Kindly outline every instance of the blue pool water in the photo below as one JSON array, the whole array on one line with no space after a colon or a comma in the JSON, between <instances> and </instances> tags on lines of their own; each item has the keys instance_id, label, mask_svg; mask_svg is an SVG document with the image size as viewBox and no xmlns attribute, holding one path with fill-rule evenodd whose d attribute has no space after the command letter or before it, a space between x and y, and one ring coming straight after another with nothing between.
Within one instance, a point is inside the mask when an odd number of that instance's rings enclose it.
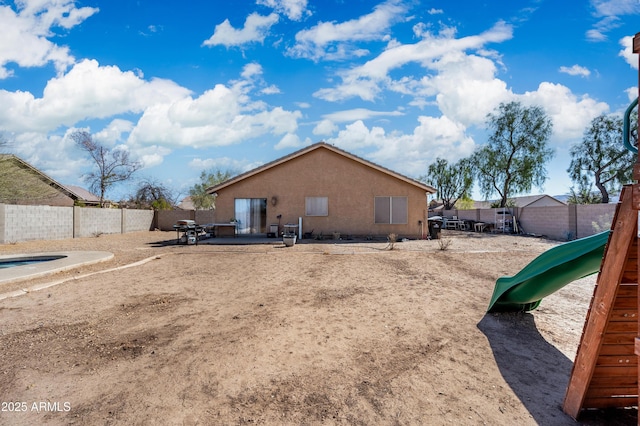
<instances>
[{"instance_id":1,"label":"blue pool water","mask_svg":"<svg viewBox=\"0 0 640 426\"><path fill-rule=\"evenodd\" d=\"M32 256L30 257L26 256L24 257L9 258L0 260L0 269L8 268L38 263L50 261L60 259L67 256Z\"/></svg>"}]
</instances>

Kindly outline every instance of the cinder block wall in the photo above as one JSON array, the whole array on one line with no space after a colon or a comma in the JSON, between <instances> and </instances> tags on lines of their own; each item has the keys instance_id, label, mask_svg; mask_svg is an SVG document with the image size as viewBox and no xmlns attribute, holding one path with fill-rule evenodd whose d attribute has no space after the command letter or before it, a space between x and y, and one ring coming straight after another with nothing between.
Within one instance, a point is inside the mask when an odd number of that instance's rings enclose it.
<instances>
[{"instance_id":1,"label":"cinder block wall","mask_svg":"<svg viewBox=\"0 0 640 426\"><path fill-rule=\"evenodd\" d=\"M154 210L140 210L122 209L122 233L153 230Z\"/></svg>"},{"instance_id":2,"label":"cinder block wall","mask_svg":"<svg viewBox=\"0 0 640 426\"><path fill-rule=\"evenodd\" d=\"M169 231L173 230L173 226L180 220L193 220L198 224L216 223L216 219L215 210L163 210L155 212L154 226L163 231Z\"/></svg>"},{"instance_id":3,"label":"cinder block wall","mask_svg":"<svg viewBox=\"0 0 640 426\"><path fill-rule=\"evenodd\" d=\"M156 212L156 217L154 221L157 228L162 231L168 231L173 230L173 225L175 225L178 220L195 220L195 211L191 210L163 210Z\"/></svg>"},{"instance_id":4,"label":"cinder block wall","mask_svg":"<svg viewBox=\"0 0 640 426\"><path fill-rule=\"evenodd\" d=\"M576 205L518 208L508 208L514 214L525 233L543 235L553 239L565 241L589 236L605 230L609 229L616 209L616 204L594 204L590 205ZM442 215L446 217L457 216L461 219L496 224L496 209L474 209L470 210L442 210Z\"/></svg>"},{"instance_id":5,"label":"cinder block wall","mask_svg":"<svg viewBox=\"0 0 640 426\"><path fill-rule=\"evenodd\" d=\"M21 205L6 205L2 204L0 210L0 220L3 224L2 243L9 243L21 241L36 240L53 240L69 238L73 238L73 219L72 208L68 207Z\"/></svg>"},{"instance_id":6,"label":"cinder block wall","mask_svg":"<svg viewBox=\"0 0 640 426\"><path fill-rule=\"evenodd\" d=\"M120 209L109 209L91 208L73 207L74 227L74 238L95 236L101 234L113 234L122 232L122 213Z\"/></svg>"},{"instance_id":7,"label":"cinder block wall","mask_svg":"<svg viewBox=\"0 0 640 426\"><path fill-rule=\"evenodd\" d=\"M609 229L615 213L616 204L599 204L595 205L577 205L577 237L580 238L588 236Z\"/></svg>"},{"instance_id":8,"label":"cinder block wall","mask_svg":"<svg viewBox=\"0 0 640 426\"><path fill-rule=\"evenodd\" d=\"M90 237L99 234L122 233L151 230L153 221L153 210L128 210L30 205L18 205L0 204L0 244L31 240L53 240L80 237Z\"/></svg>"},{"instance_id":9,"label":"cinder block wall","mask_svg":"<svg viewBox=\"0 0 640 426\"><path fill-rule=\"evenodd\" d=\"M529 207L521 209L520 213L519 222L525 233L538 234L544 235L550 238L560 240L571 240L576 238L575 231L575 226L571 226L569 219L569 206L555 206L553 207Z\"/></svg>"},{"instance_id":10,"label":"cinder block wall","mask_svg":"<svg viewBox=\"0 0 640 426\"><path fill-rule=\"evenodd\" d=\"M195 219L196 223L200 224L215 223L216 221L215 210L196 210L195 213Z\"/></svg>"}]
</instances>

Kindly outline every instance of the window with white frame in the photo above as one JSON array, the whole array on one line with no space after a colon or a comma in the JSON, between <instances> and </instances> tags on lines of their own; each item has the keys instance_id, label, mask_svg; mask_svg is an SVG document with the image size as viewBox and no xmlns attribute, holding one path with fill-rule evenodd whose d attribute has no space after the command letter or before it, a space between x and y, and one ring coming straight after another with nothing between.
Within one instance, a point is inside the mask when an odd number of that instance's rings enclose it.
<instances>
[{"instance_id":1,"label":"window with white frame","mask_svg":"<svg viewBox=\"0 0 640 426\"><path fill-rule=\"evenodd\" d=\"M305 197L305 216L328 216L328 197Z\"/></svg>"},{"instance_id":2,"label":"window with white frame","mask_svg":"<svg viewBox=\"0 0 640 426\"><path fill-rule=\"evenodd\" d=\"M408 224L408 197L387 197L377 196L375 198L374 215L376 224Z\"/></svg>"}]
</instances>

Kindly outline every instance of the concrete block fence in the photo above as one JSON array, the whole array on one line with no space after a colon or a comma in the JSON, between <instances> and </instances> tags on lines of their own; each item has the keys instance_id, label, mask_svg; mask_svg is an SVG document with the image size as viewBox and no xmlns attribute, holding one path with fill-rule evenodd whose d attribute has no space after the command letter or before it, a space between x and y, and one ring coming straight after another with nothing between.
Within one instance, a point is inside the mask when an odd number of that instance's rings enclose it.
<instances>
[{"instance_id":1,"label":"concrete block fence","mask_svg":"<svg viewBox=\"0 0 640 426\"><path fill-rule=\"evenodd\" d=\"M180 220L193 220L198 224L215 223L215 215L214 210L163 210L155 212L154 225L154 229L158 229L162 231L168 231L173 230L173 226Z\"/></svg>"},{"instance_id":2,"label":"concrete block fence","mask_svg":"<svg viewBox=\"0 0 640 426\"><path fill-rule=\"evenodd\" d=\"M152 210L105 209L91 208L0 204L0 243L4 244L8 243L32 240L52 240L95 236L101 234L125 233L140 231L148 231L152 229L154 214Z\"/></svg>"},{"instance_id":3,"label":"concrete block fence","mask_svg":"<svg viewBox=\"0 0 640 426\"><path fill-rule=\"evenodd\" d=\"M605 230L609 229L615 213L616 204L595 204L591 205L576 205L516 208L508 208L509 212L514 216L526 234L544 235L549 238L563 241L567 241L590 236ZM441 214L445 217L458 216L459 219L495 224L497 216L496 212L503 209L474 209L470 210L444 210Z\"/></svg>"}]
</instances>

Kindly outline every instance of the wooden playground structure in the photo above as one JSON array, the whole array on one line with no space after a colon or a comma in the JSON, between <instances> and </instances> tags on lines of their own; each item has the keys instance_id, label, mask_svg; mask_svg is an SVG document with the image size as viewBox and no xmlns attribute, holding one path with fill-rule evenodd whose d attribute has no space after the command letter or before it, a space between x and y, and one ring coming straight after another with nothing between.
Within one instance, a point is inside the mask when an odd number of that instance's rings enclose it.
<instances>
[{"instance_id":1,"label":"wooden playground structure","mask_svg":"<svg viewBox=\"0 0 640 426\"><path fill-rule=\"evenodd\" d=\"M576 419L583 410L592 409L637 407L640 388L638 361L640 354L640 298L638 250L640 213L640 156L638 156L633 171L634 184L625 186L612 223L611 230L574 363L563 406L564 412ZM640 54L640 32L633 38L633 53ZM628 120L631 111L637 103L637 98L629 108L625 120L625 139L629 133ZM627 148L637 152L637 148L626 142ZM640 72L637 90L640 94Z\"/></svg>"}]
</instances>

